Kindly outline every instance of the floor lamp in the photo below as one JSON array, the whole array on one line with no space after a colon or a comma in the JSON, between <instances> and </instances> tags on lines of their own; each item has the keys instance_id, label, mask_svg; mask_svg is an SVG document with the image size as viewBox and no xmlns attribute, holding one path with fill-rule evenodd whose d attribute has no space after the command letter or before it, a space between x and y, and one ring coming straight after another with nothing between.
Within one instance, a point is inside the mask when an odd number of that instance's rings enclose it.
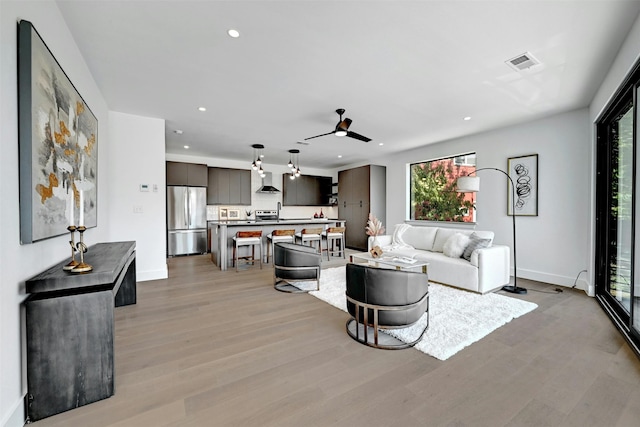
<instances>
[{"instance_id":1,"label":"floor lamp","mask_svg":"<svg viewBox=\"0 0 640 427\"><path fill-rule=\"evenodd\" d=\"M480 177L469 175L485 170L494 170L502 173L507 177L511 185L512 195L512 205L513 235L514 283L513 286L509 285L502 286L502 290L513 293L520 294L526 294L528 289L517 286L517 268L516 245L516 232L515 197L515 186L511 177L503 170L496 168L479 168L467 176L459 177L457 180L457 192L479 192Z\"/></svg>"}]
</instances>

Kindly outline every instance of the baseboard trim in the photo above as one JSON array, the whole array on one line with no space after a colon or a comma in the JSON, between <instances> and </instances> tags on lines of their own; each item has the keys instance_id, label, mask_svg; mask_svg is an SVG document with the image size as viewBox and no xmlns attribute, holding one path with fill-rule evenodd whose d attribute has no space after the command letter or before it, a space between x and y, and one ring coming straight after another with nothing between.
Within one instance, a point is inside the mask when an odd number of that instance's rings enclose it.
<instances>
[{"instance_id":1,"label":"baseboard trim","mask_svg":"<svg viewBox=\"0 0 640 427\"><path fill-rule=\"evenodd\" d=\"M168 277L168 269L166 265L163 269L158 270L138 271L136 273L136 279L138 282L154 280L167 279Z\"/></svg>"},{"instance_id":2,"label":"baseboard trim","mask_svg":"<svg viewBox=\"0 0 640 427\"><path fill-rule=\"evenodd\" d=\"M575 288L585 291L588 295L593 296L593 295L590 291L591 287L588 281L580 277L576 282L576 277L571 277L552 274L532 270L522 269L518 268L518 277L521 278L567 287L573 287L575 281Z\"/></svg>"},{"instance_id":3,"label":"baseboard trim","mask_svg":"<svg viewBox=\"0 0 640 427\"><path fill-rule=\"evenodd\" d=\"M8 414L2 421L2 427L23 427L26 422L26 417L24 404L25 400L26 394L21 396L21 398L14 403L11 410Z\"/></svg>"}]
</instances>

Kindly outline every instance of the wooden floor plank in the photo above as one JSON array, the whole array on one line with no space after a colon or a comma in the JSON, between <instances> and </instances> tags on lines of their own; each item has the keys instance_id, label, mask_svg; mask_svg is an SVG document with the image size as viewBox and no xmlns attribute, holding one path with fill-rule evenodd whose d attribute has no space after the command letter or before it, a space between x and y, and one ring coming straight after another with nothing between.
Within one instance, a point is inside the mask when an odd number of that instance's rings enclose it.
<instances>
[{"instance_id":1,"label":"wooden floor plank","mask_svg":"<svg viewBox=\"0 0 640 427\"><path fill-rule=\"evenodd\" d=\"M168 259L169 279L138 283L138 304L117 308L115 319L115 395L110 398L36 422L37 426L289 426L371 426L375 425L484 426L636 426L640 411L640 362L592 297L574 289L555 294L556 286L520 279L517 283L530 289L527 295L513 296L539 304L536 310L504 326L443 362L413 349L398 351L375 350L355 342L345 333L347 314L307 294L286 294L273 289L273 267L266 265L262 270L256 267L237 272L218 270L206 255ZM343 259L323 261L323 267L344 265Z\"/></svg>"}]
</instances>

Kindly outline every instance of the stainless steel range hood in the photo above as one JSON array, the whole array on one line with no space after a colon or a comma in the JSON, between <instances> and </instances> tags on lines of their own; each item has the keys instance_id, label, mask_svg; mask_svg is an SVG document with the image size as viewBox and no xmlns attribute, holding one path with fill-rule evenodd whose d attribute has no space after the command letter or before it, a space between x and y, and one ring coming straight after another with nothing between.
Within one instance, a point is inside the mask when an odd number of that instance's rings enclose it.
<instances>
[{"instance_id":1,"label":"stainless steel range hood","mask_svg":"<svg viewBox=\"0 0 640 427\"><path fill-rule=\"evenodd\" d=\"M273 194L281 192L277 188L272 185L272 173L270 172L265 172L265 176L262 179L262 186L255 192L258 193L269 193Z\"/></svg>"}]
</instances>

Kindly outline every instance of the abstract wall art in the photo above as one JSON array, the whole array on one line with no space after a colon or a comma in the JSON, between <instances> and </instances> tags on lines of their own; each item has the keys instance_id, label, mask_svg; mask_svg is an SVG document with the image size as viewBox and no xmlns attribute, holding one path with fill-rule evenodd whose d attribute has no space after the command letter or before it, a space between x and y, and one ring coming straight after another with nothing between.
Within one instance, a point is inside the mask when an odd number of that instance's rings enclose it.
<instances>
[{"instance_id":1,"label":"abstract wall art","mask_svg":"<svg viewBox=\"0 0 640 427\"><path fill-rule=\"evenodd\" d=\"M508 215L529 216L538 216L538 154L508 158L508 172L509 176L513 181L515 188L515 206L512 202L512 192L510 186L508 189L508 200L507 209Z\"/></svg>"},{"instance_id":2,"label":"abstract wall art","mask_svg":"<svg viewBox=\"0 0 640 427\"><path fill-rule=\"evenodd\" d=\"M18 23L18 100L20 199L20 240L23 245L66 233L69 225L83 225L88 228L97 226L97 185L98 121L31 23L23 20Z\"/></svg>"}]
</instances>

